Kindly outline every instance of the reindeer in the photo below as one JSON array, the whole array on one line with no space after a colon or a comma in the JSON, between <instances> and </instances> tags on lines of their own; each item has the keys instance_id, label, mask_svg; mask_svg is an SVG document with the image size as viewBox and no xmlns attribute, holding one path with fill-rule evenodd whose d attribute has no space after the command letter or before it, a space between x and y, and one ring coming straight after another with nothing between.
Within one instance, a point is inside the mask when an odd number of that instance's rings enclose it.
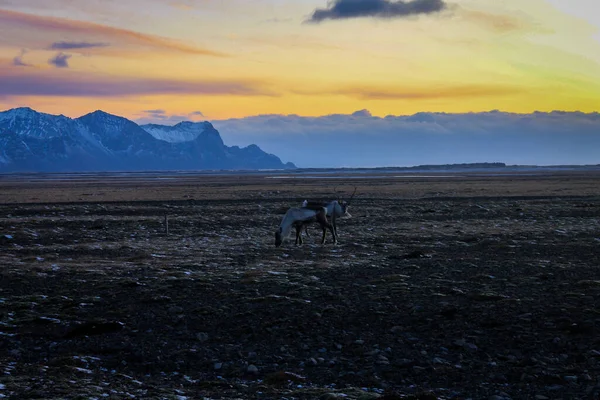
<instances>
[{"instance_id":1,"label":"reindeer","mask_svg":"<svg viewBox=\"0 0 600 400\"><path fill-rule=\"evenodd\" d=\"M325 243L326 232L328 228L332 235L334 244L337 244L337 237L332 224L327 221L327 209L324 207L315 207L314 209L306 208L291 208L286 212L278 229L275 234L275 244L277 248L283 243L284 239L288 237L293 227L296 229L296 245L303 243L301 235L301 230L309 224L317 222L321 227L323 234L321 244Z\"/></svg>"},{"instance_id":2,"label":"reindeer","mask_svg":"<svg viewBox=\"0 0 600 400\"><path fill-rule=\"evenodd\" d=\"M302 204L303 208L314 210L321 208L325 208L327 211L327 215L331 220L336 237L336 239L338 235L337 230L337 226L336 219L342 217L347 216L351 216L348 212L348 208L357 190L356 186L353 193L348 202L341 200L341 199L328 202L310 201L304 200ZM305 232L308 237L307 225L305 225ZM337 188L334 188L334 192L337 194Z\"/></svg>"}]
</instances>

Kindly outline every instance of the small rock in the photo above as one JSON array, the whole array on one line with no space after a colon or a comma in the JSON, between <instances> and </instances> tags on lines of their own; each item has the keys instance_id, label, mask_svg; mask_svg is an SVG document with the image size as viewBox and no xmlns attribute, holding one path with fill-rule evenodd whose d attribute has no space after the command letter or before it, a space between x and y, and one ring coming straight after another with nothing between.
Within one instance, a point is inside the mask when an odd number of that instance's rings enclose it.
<instances>
[{"instance_id":1,"label":"small rock","mask_svg":"<svg viewBox=\"0 0 600 400\"><path fill-rule=\"evenodd\" d=\"M259 371L257 367L255 365L251 364L250 364L247 369L247 372L251 374L257 375Z\"/></svg>"},{"instance_id":2,"label":"small rock","mask_svg":"<svg viewBox=\"0 0 600 400\"><path fill-rule=\"evenodd\" d=\"M168 311L171 314L178 314L183 312L184 311L182 307L178 306L173 306L169 308Z\"/></svg>"},{"instance_id":3,"label":"small rock","mask_svg":"<svg viewBox=\"0 0 600 400\"><path fill-rule=\"evenodd\" d=\"M280 371L268 375L265 379L265 382L271 384L278 384L290 382L299 383L306 381L306 378L297 374L289 372L284 371Z\"/></svg>"},{"instance_id":4,"label":"small rock","mask_svg":"<svg viewBox=\"0 0 600 400\"><path fill-rule=\"evenodd\" d=\"M389 359L386 357L382 355L381 355L378 357L377 364L382 365L389 365Z\"/></svg>"},{"instance_id":5,"label":"small rock","mask_svg":"<svg viewBox=\"0 0 600 400\"><path fill-rule=\"evenodd\" d=\"M549 398L543 395L536 395L535 398L535 400L549 400Z\"/></svg>"},{"instance_id":6,"label":"small rock","mask_svg":"<svg viewBox=\"0 0 600 400\"><path fill-rule=\"evenodd\" d=\"M358 400L373 400L380 399L381 397L381 396L375 393L362 393L355 399Z\"/></svg>"},{"instance_id":7,"label":"small rock","mask_svg":"<svg viewBox=\"0 0 600 400\"><path fill-rule=\"evenodd\" d=\"M199 340L201 342L205 342L207 341L209 337L207 333L203 332L201 332L196 335L197 340Z\"/></svg>"},{"instance_id":8,"label":"small rock","mask_svg":"<svg viewBox=\"0 0 600 400\"><path fill-rule=\"evenodd\" d=\"M319 397L319 400L335 400L339 398L337 394L333 393L325 393Z\"/></svg>"},{"instance_id":9,"label":"small rock","mask_svg":"<svg viewBox=\"0 0 600 400\"><path fill-rule=\"evenodd\" d=\"M570 383L577 383L578 379L578 377L576 376L564 376L564 380Z\"/></svg>"},{"instance_id":10,"label":"small rock","mask_svg":"<svg viewBox=\"0 0 600 400\"><path fill-rule=\"evenodd\" d=\"M416 363L414 362L416 361L409 359L401 359L394 363L398 366L401 367L409 367Z\"/></svg>"},{"instance_id":11,"label":"small rock","mask_svg":"<svg viewBox=\"0 0 600 400\"><path fill-rule=\"evenodd\" d=\"M318 363L316 359L314 358L310 358L308 361L309 364L312 365L317 365Z\"/></svg>"},{"instance_id":12,"label":"small rock","mask_svg":"<svg viewBox=\"0 0 600 400\"><path fill-rule=\"evenodd\" d=\"M219 370L221 369L223 364L221 362L218 362L214 363L214 368L215 370Z\"/></svg>"}]
</instances>

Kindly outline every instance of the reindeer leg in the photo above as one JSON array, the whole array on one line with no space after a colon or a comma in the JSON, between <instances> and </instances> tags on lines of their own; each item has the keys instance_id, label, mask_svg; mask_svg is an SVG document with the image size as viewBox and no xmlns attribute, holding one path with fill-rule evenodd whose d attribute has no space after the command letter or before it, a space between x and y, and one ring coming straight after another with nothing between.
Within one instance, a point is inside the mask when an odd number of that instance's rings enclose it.
<instances>
[{"instance_id":1,"label":"reindeer leg","mask_svg":"<svg viewBox=\"0 0 600 400\"><path fill-rule=\"evenodd\" d=\"M335 211L334 212L332 216L332 218L333 230L335 231L335 235L336 237L338 236L337 227Z\"/></svg>"},{"instance_id":2,"label":"reindeer leg","mask_svg":"<svg viewBox=\"0 0 600 400\"><path fill-rule=\"evenodd\" d=\"M301 231L302 227L301 225L297 225L296 228L296 236L295 245L302 245Z\"/></svg>"},{"instance_id":3,"label":"reindeer leg","mask_svg":"<svg viewBox=\"0 0 600 400\"><path fill-rule=\"evenodd\" d=\"M337 244L337 234L335 229L333 225L332 226L330 223L329 228L333 237L333 243L336 244Z\"/></svg>"},{"instance_id":4,"label":"reindeer leg","mask_svg":"<svg viewBox=\"0 0 600 400\"><path fill-rule=\"evenodd\" d=\"M319 223L322 229L323 233L322 240L321 244L323 245L325 242L327 228L331 231L334 243L335 244L337 243L337 239L333 226L327 219L326 214L325 212L320 212L322 213L317 214L317 220Z\"/></svg>"}]
</instances>

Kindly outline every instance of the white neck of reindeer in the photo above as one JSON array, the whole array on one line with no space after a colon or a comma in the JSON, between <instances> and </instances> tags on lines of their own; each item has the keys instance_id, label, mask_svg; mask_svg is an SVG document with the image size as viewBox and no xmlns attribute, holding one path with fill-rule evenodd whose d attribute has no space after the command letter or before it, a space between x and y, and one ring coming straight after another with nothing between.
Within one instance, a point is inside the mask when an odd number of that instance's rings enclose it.
<instances>
[{"instance_id":1,"label":"white neck of reindeer","mask_svg":"<svg viewBox=\"0 0 600 400\"><path fill-rule=\"evenodd\" d=\"M285 215L279 227L281 234L282 238L287 238L289 235L291 231L293 223L294 223L294 219L289 209L288 211Z\"/></svg>"},{"instance_id":2,"label":"white neck of reindeer","mask_svg":"<svg viewBox=\"0 0 600 400\"><path fill-rule=\"evenodd\" d=\"M327 204L327 207L326 205L328 215L334 215L334 212L336 217L340 217L344 215L344 213L342 207L337 200L334 200Z\"/></svg>"}]
</instances>

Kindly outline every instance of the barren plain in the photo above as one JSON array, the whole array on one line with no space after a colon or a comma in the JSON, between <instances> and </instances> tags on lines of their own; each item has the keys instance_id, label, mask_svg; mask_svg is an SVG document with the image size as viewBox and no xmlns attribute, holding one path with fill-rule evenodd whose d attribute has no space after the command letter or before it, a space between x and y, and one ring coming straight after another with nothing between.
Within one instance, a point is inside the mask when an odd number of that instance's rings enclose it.
<instances>
[{"instance_id":1,"label":"barren plain","mask_svg":"<svg viewBox=\"0 0 600 400\"><path fill-rule=\"evenodd\" d=\"M599 399L600 387L600 172L554 172L545 174L455 174L293 177L259 175L185 176L174 175L41 177L33 175L0 177L0 398L19 399L426 399ZM320 245L317 225L300 248L289 239L280 249L274 247L274 233L286 209L308 199L346 198L358 187L350 208L351 218L339 220L339 245Z\"/></svg>"}]
</instances>

